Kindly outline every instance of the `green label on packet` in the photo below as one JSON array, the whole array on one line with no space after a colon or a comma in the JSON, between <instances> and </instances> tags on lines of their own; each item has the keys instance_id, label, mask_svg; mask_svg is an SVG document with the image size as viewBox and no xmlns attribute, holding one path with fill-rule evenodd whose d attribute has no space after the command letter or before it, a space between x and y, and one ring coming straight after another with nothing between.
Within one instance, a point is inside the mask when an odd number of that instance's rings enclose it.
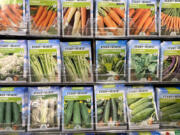
<instances>
[{"instance_id":1,"label":"green label on packet","mask_svg":"<svg viewBox=\"0 0 180 135\"><path fill-rule=\"evenodd\" d=\"M162 3L162 8L180 8L180 3Z\"/></svg>"},{"instance_id":2,"label":"green label on packet","mask_svg":"<svg viewBox=\"0 0 180 135\"><path fill-rule=\"evenodd\" d=\"M22 101L22 98L20 97L0 97L0 102L15 102Z\"/></svg>"},{"instance_id":3,"label":"green label on packet","mask_svg":"<svg viewBox=\"0 0 180 135\"><path fill-rule=\"evenodd\" d=\"M139 92L135 93L129 93L127 94L127 98L139 98L152 97L153 96L152 92L148 92L144 93L145 92L141 93L142 92L138 93Z\"/></svg>"},{"instance_id":4,"label":"green label on packet","mask_svg":"<svg viewBox=\"0 0 180 135\"><path fill-rule=\"evenodd\" d=\"M117 54L124 53L125 56L125 49L99 49L98 52L100 54Z\"/></svg>"},{"instance_id":5,"label":"green label on packet","mask_svg":"<svg viewBox=\"0 0 180 135\"><path fill-rule=\"evenodd\" d=\"M16 87L2 87L1 89L0 87L0 91L14 91L14 88Z\"/></svg>"},{"instance_id":6,"label":"green label on packet","mask_svg":"<svg viewBox=\"0 0 180 135\"><path fill-rule=\"evenodd\" d=\"M137 48L139 49L133 49L131 50L131 54L153 54L158 53L158 49L141 49Z\"/></svg>"},{"instance_id":7,"label":"green label on packet","mask_svg":"<svg viewBox=\"0 0 180 135\"><path fill-rule=\"evenodd\" d=\"M130 8L135 8L148 9L155 10L155 5L153 4L143 4L137 3L139 4L130 4Z\"/></svg>"},{"instance_id":8,"label":"green label on packet","mask_svg":"<svg viewBox=\"0 0 180 135\"><path fill-rule=\"evenodd\" d=\"M167 56L176 55L180 55L180 50L166 50L165 52L164 50L164 55Z\"/></svg>"},{"instance_id":9,"label":"green label on packet","mask_svg":"<svg viewBox=\"0 0 180 135\"><path fill-rule=\"evenodd\" d=\"M89 50L84 50L86 51L65 51L63 52L63 56L67 56L80 55L80 54L89 56Z\"/></svg>"},{"instance_id":10,"label":"green label on packet","mask_svg":"<svg viewBox=\"0 0 180 135\"><path fill-rule=\"evenodd\" d=\"M106 2L102 1L104 2L98 2L98 7L105 7L118 8L125 8L125 4L123 3L116 3L110 2Z\"/></svg>"},{"instance_id":11,"label":"green label on packet","mask_svg":"<svg viewBox=\"0 0 180 135\"><path fill-rule=\"evenodd\" d=\"M170 97L172 96L168 96L168 98L162 98L160 99L160 103L167 103L171 102L169 103L173 102L180 103L180 97L178 98L173 97L175 96Z\"/></svg>"},{"instance_id":12,"label":"green label on packet","mask_svg":"<svg viewBox=\"0 0 180 135\"><path fill-rule=\"evenodd\" d=\"M74 8L83 7L90 7L91 6L91 2L63 2L63 7L76 7Z\"/></svg>"},{"instance_id":13,"label":"green label on packet","mask_svg":"<svg viewBox=\"0 0 180 135\"><path fill-rule=\"evenodd\" d=\"M47 53L51 54L55 54L56 56L57 52L57 49L30 49L29 53L30 51L30 54L49 54Z\"/></svg>"},{"instance_id":14,"label":"green label on packet","mask_svg":"<svg viewBox=\"0 0 180 135\"><path fill-rule=\"evenodd\" d=\"M17 53L24 53L24 48L0 48L0 52L4 54Z\"/></svg>"},{"instance_id":15,"label":"green label on packet","mask_svg":"<svg viewBox=\"0 0 180 135\"><path fill-rule=\"evenodd\" d=\"M91 96L89 95L84 95L72 94L74 95L70 95L64 96L64 100L89 100L90 101L91 100Z\"/></svg>"},{"instance_id":16,"label":"green label on packet","mask_svg":"<svg viewBox=\"0 0 180 135\"><path fill-rule=\"evenodd\" d=\"M0 5L7 4L21 4L22 5L23 4L23 0L0 0Z\"/></svg>"},{"instance_id":17,"label":"green label on packet","mask_svg":"<svg viewBox=\"0 0 180 135\"><path fill-rule=\"evenodd\" d=\"M49 6L53 6L57 5L57 0L30 0L30 5L39 5L44 6L45 5Z\"/></svg>"},{"instance_id":18,"label":"green label on packet","mask_svg":"<svg viewBox=\"0 0 180 135\"><path fill-rule=\"evenodd\" d=\"M107 99L105 100L112 98L117 98L122 99L123 97L123 93L105 93L101 94L96 94L96 99Z\"/></svg>"},{"instance_id":19,"label":"green label on packet","mask_svg":"<svg viewBox=\"0 0 180 135\"><path fill-rule=\"evenodd\" d=\"M175 87L165 87L165 88L168 92L168 94L180 94L180 89L179 89Z\"/></svg>"}]
</instances>

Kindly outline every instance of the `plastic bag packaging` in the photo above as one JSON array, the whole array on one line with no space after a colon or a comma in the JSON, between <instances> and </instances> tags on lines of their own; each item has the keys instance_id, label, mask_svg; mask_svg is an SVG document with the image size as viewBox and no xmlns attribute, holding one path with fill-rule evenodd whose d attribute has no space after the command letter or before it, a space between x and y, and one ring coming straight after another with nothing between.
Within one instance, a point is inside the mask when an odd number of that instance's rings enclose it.
<instances>
[{"instance_id":1,"label":"plastic bag packaging","mask_svg":"<svg viewBox=\"0 0 180 135\"><path fill-rule=\"evenodd\" d=\"M127 0L129 1L128 6L128 27L127 32L128 30L128 36L149 36L158 35L157 30L157 0L145 0L147 1L141 0Z\"/></svg>"},{"instance_id":2,"label":"plastic bag packaging","mask_svg":"<svg viewBox=\"0 0 180 135\"><path fill-rule=\"evenodd\" d=\"M101 82L124 82L126 79L126 49L127 41L125 40L98 40L100 41L96 41L96 81Z\"/></svg>"},{"instance_id":3,"label":"plastic bag packaging","mask_svg":"<svg viewBox=\"0 0 180 135\"><path fill-rule=\"evenodd\" d=\"M28 22L29 34L33 36L60 36L60 1L58 0L27 0L27 6Z\"/></svg>"},{"instance_id":4,"label":"plastic bag packaging","mask_svg":"<svg viewBox=\"0 0 180 135\"><path fill-rule=\"evenodd\" d=\"M25 0L2 0L0 4L1 8L1 12L0 21L1 19L0 26L0 34L5 35L26 35L27 29L27 24L25 10Z\"/></svg>"},{"instance_id":5,"label":"plastic bag packaging","mask_svg":"<svg viewBox=\"0 0 180 135\"><path fill-rule=\"evenodd\" d=\"M63 87L62 90L62 131L69 131L86 130L93 130L93 88L91 87Z\"/></svg>"},{"instance_id":6,"label":"plastic bag packaging","mask_svg":"<svg viewBox=\"0 0 180 135\"><path fill-rule=\"evenodd\" d=\"M180 18L179 19L180 5L180 1L176 0L160 0L159 7L159 35L162 36L180 36L178 21Z\"/></svg>"},{"instance_id":7,"label":"plastic bag packaging","mask_svg":"<svg viewBox=\"0 0 180 135\"><path fill-rule=\"evenodd\" d=\"M111 0L107 0L105 1L101 0L97 0L96 3L96 13L95 24L96 22L95 31L96 37L114 37L125 36L126 26L126 1L124 0L115 1Z\"/></svg>"},{"instance_id":8,"label":"plastic bag packaging","mask_svg":"<svg viewBox=\"0 0 180 135\"><path fill-rule=\"evenodd\" d=\"M78 42L61 42L61 50L63 66L63 76L64 82L73 82L71 83L80 82L93 82L92 62L91 47L91 42L87 41L82 41Z\"/></svg>"},{"instance_id":9,"label":"plastic bag packaging","mask_svg":"<svg viewBox=\"0 0 180 135\"><path fill-rule=\"evenodd\" d=\"M176 41L163 41L165 42L161 43L161 65L160 72L161 70L161 75L160 77L161 81L168 82L168 81L171 82L179 82L180 80L180 42Z\"/></svg>"},{"instance_id":10,"label":"plastic bag packaging","mask_svg":"<svg viewBox=\"0 0 180 135\"><path fill-rule=\"evenodd\" d=\"M0 87L0 130L3 131L17 130L18 131L25 131L26 121L26 116L25 105L25 94L26 88L22 87Z\"/></svg>"},{"instance_id":11,"label":"plastic bag packaging","mask_svg":"<svg viewBox=\"0 0 180 135\"><path fill-rule=\"evenodd\" d=\"M180 87L159 87L155 90L157 90L157 103L159 115L160 122L160 126L163 127L173 127L171 128L177 127L175 128L180 127L180 107L179 109L180 101Z\"/></svg>"},{"instance_id":12,"label":"plastic bag packaging","mask_svg":"<svg viewBox=\"0 0 180 135\"><path fill-rule=\"evenodd\" d=\"M58 40L29 40L28 43L28 53L29 67L29 81L32 82L39 82L43 83L48 82L60 82L61 80L60 63L61 65L60 54L60 41Z\"/></svg>"},{"instance_id":13,"label":"plastic bag packaging","mask_svg":"<svg viewBox=\"0 0 180 135\"><path fill-rule=\"evenodd\" d=\"M128 121L129 129L157 129L159 128L157 108L156 109L155 97L154 88L150 86L140 86L134 87L136 86L130 86L132 87L128 87L128 90L126 95L127 107Z\"/></svg>"},{"instance_id":14,"label":"plastic bag packaging","mask_svg":"<svg viewBox=\"0 0 180 135\"><path fill-rule=\"evenodd\" d=\"M93 35L93 0L80 0L76 1L72 0L73 1L65 0L61 0L62 4L62 36L65 37L92 37Z\"/></svg>"},{"instance_id":15,"label":"plastic bag packaging","mask_svg":"<svg viewBox=\"0 0 180 135\"><path fill-rule=\"evenodd\" d=\"M27 80L27 48L26 41L24 40L0 40L0 82L8 82L6 83L15 82L26 82Z\"/></svg>"},{"instance_id":16,"label":"plastic bag packaging","mask_svg":"<svg viewBox=\"0 0 180 135\"><path fill-rule=\"evenodd\" d=\"M61 99L60 88L58 87L31 87L29 88L28 101L28 128L27 126L28 131L54 130L59 130L60 128L60 111L61 105L60 107Z\"/></svg>"},{"instance_id":17,"label":"plastic bag packaging","mask_svg":"<svg viewBox=\"0 0 180 135\"><path fill-rule=\"evenodd\" d=\"M160 41L158 40L130 40L128 43L129 52L128 53L128 81L131 82L157 82L159 79L159 61L160 53L159 55L160 49Z\"/></svg>"},{"instance_id":18,"label":"plastic bag packaging","mask_svg":"<svg viewBox=\"0 0 180 135\"><path fill-rule=\"evenodd\" d=\"M126 113L125 100L125 93L126 87L123 85L96 85L95 88L95 116L96 120L95 122L96 128L97 130L110 129L127 129Z\"/></svg>"}]
</instances>

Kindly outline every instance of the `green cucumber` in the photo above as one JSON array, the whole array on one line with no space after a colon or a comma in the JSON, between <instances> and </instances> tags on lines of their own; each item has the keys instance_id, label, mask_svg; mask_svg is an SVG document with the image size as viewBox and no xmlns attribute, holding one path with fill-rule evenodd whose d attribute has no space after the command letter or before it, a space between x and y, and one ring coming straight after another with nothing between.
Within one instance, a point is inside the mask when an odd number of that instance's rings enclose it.
<instances>
[{"instance_id":1,"label":"green cucumber","mask_svg":"<svg viewBox=\"0 0 180 135\"><path fill-rule=\"evenodd\" d=\"M13 108L12 106L13 110L13 123L16 124L20 124L21 122L20 112L19 107L17 103L13 102L12 104Z\"/></svg>"},{"instance_id":2,"label":"green cucumber","mask_svg":"<svg viewBox=\"0 0 180 135\"><path fill-rule=\"evenodd\" d=\"M104 117L103 115L104 119L104 123L108 123L109 122L110 112L110 101L109 99L106 103L104 113Z\"/></svg>"},{"instance_id":3,"label":"green cucumber","mask_svg":"<svg viewBox=\"0 0 180 135\"><path fill-rule=\"evenodd\" d=\"M73 114L73 124L76 126L81 126L81 120L80 107L80 103L78 101L74 103ZM88 115L88 114L87 113L87 115Z\"/></svg>"},{"instance_id":4,"label":"green cucumber","mask_svg":"<svg viewBox=\"0 0 180 135\"><path fill-rule=\"evenodd\" d=\"M153 112L154 112L154 108L147 108L143 110L138 113L131 118L131 122L136 122L134 123L143 122L141 121L145 120L150 117Z\"/></svg>"},{"instance_id":5,"label":"green cucumber","mask_svg":"<svg viewBox=\"0 0 180 135\"><path fill-rule=\"evenodd\" d=\"M7 102L5 108L5 124L11 124L12 120L12 106L11 102Z\"/></svg>"},{"instance_id":6,"label":"green cucumber","mask_svg":"<svg viewBox=\"0 0 180 135\"><path fill-rule=\"evenodd\" d=\"M143 110L150 107L153 107L153 103L151 102L146 102L142 104L143 105L138 106L134 109L132 110L131 115L134 115Z\"/></svg>"},{"instance_id":7,"label":"green cucumber","mask_svg":"<svg viewBox=\"0 0 180 135\"><path fill-rule=\"evenodd\" d=\"M5 103L4 102L0 102L0 124L4 123L4 116L5 112L4 114L5 108Z\"/></svg>"},{"instance_id":8,"label":"green cucumber","mask_svg":"<svg viewBox=\"0 0 180 135\"><path fill-rule=\"evenodd\" d=\"M171 109L175 109L179 107L180 105L180 103L175 103L177 104L173 104L162 108L161 111L164 112Z\"/></svg>"},{"instance_id":9,"label":"green cucumber","mask_svg":"<svg viewBox=\"0 0 180 135\"><path fill-rule=\"evenodd\" d=\"M148 102L152 102L152 99L150 98L143 98L139 100L129 106L130 109L132 110L144 103Z\"/></svg>"},{"instance_id":10,"label":"green cucumber","mask_svg":"<svg viewBox=\"0 0 180 135\"><path fill-rule=\"evenodd\" d=\"M112 119L113 121L117 121L118 120L117 113L117 107L115 99L111 99L112 109Z\"/></svg>"},{"instance_id":11,"label":"green cucumber","mask_svg":"<svg viewBox=\"0 0 180 135\"><path fill-rule=\"evenodd\" d=\"M177 113L169 115L169 118L173 121L179 120L178 121L180 120L180 113Z\"/></svg>"},{"instance_id":12,"label":"green cucumber","mask_svg":"<svg viewBox=\"0 0 180 135\"><path fill-rule=\"evenodd\" d=\"M97 104L98 107L103 105L104 101L105 100L99 100L98 99Z\"/></svg>"},{"instance_id":13,"label":"green cucumber","mask_svg":"<svg viewBox=\"0 0 180 135\"><path fill-rule=\"evenodd\" d=\"M70 122L72 118L73 110L74 101L68 101L67 104L66 115L64 115L65 119L64 120L65 125L67 126Z\"/></svg>"},{"instance_id":14,"label":"green cucumber","mask_svg":"<svg viewBox=\"0 0 180 135\"><path fill-rule=\"evenodd\" d=\"M82 120L86 127L89 127L91 123L89 123L90 121L90 115L89 115L87 106L83 103L80 103L80 107L81 111L79 112L81 112Z\"/></svg>"},{"instance_id":15,"label":"green cucumber","mask_svg":"<svg viewBox=\"0 0 180 135\"><path fill-rule=\"evenodd\" d=\"M129 98L127 99L128 105L129 106L133 103L139 100L141 98Z\"/></svg>"}]
</instances>

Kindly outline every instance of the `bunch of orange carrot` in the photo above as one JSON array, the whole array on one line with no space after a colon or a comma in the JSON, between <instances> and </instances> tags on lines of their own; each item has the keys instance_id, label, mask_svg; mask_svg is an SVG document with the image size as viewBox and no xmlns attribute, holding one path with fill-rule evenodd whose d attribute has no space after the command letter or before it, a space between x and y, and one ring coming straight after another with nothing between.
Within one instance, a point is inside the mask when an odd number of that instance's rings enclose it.
<instances>
[{"instance_id":1,"label":"bunch of orange carrot","mask_svg":"<svg viewBox=\"0 0 180 135\"><path fill-rule=\"evenodd\" d=\"M20 24L23 20L22 17L23 11L19 5L17 4L8 4L10 5L5 5L1 6L0 13L0 30L6 30L10 28L11 29L15 31L19 31L17 30L20 29Z\"/></svg>"},{"instance_id":2,"label":"bunch of orange carrot","mask_svg":"<svg viewBox=\"0 0 180 135\"><path fill-rule=\"evenodd\" d=\"M130 9L129 10L129 25L130 35L140 35L138 34L146 35L150 35L154 33L155 33L155 16L153 12L149 9L139 9L141 8L137 9L132 8Z\"/></svg>"},{"instance_id":3,"label":"bunch of orange carrot","mask_svg":"<svg viewBox=\"0 0 180 135\"><path fill-rule=\"evenodd\" d=\"M30 11L38 9L37 10L35 16L32 16L32 24L31 29L34 30L35 30L39 32L45 31L48 32L51 27L52 27L55 22L57 15L57 9L56 9L52 7L42 6L37 7L39 8L33 7L29 8L32 10Z\"/></svg>"},{"instance_id":4,"label":"bunch of orange carrot","mask_svg":"<svg viewBox=\"0 0 180 135\"><path fill-rule=\"evenodd\" d=\"M165 8L167 9L162 9L161 14L161 34L171 34L169 33L174 32L179 33L180 31L180 9L178 8Z\"/></svg>"},{"instance_id":5,"label":"bunch of orange carrot","mask_svg":"<svg viewBox=\"0 0 180 135\"><path fill-rule=\"evenodd\" d=\"M99 32L100 33L98 34L102 36L107 35L107 32L111 32L112 34L117 36L118 35L124 35L124 28L125 26L124 21L125 15L125 11L119 8L100 7L98 9L97 23L97 27ZM120 27L122 31L118 31L118 30Z\"/></svg>"},{"instance_id":6,"label":"bunch of orange carrot","mask_svg":"<svg viewBox=\"0 0 180 135\"><path fill-rule=\"evenodd\" d=\"M82 7L78 8L74 7L70 7L68 8L64 8L63 12L64 12L63 18L64 28L64 32L66 29L70 29L70 32L66 34L69 35L79 35L77 34L83 35L87 35L86 33L86 29L90 29L91 28L87 28L88 16L87 10L86 7Z\"/></svg>"}]
</instances>

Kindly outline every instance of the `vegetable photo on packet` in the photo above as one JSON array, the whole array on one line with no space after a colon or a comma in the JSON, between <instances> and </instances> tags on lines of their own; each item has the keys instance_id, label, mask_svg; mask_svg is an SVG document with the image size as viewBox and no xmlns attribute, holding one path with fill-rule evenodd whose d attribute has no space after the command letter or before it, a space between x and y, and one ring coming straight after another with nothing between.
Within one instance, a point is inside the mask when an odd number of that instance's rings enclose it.
<instances>
[{"instance_id":1,"label":"vegetable photo on packet","mask_svg":"<svg viewBox=\"0 0 180 135\"><path fill-rule=\"evenodd\" d=\"M26 60L27 54L27 48L26 41L24 40L0 40L0 82L26 82L27 80L27 64Z\"/></svg>"},{"instance_id":2,"label":"vegetable photo on packet","mask_svg":"<svg viewBox=\"0 0 180 135\"><path fill-rule=\"evenodd\" d=\"M159 23L160 27L160 35L165 36L179 36L180 34L180 22L179 24L180 16L180 2L178 1L171 0L167 1L163 0L160 0L160 11L159 13L160 19Z\"/></svg>"},{"instance_id":3,"label":"vegetable photo on packet","mask_svg":"<svg viewBox=\"0 0 180 135\"><path fill-rule=\"evenodd\" d=\"M60 88L58 87L30 87L28 90L28 122L27 127L28 131L35 131L54 130L59 130L60 128L60 107L61 97Z\"/></svg>"},{"instance_id":4,"label":"vegetable photo on packet","mask_svg":"<svg viewBox=\"0 0 180 135\"><path fill-rule=\"evenodd\" d=\"M0 6L0 34L6 34L10 35L16 33L16 35L25 35L27 30L26 26L25 9L25 5L24 7L25 0L17 0L19 1L14 0L8 1L10 0L2 0Z\"/></svg>"},{"instance_id":5,"label":"vegetable photo on packet","mask_svg":"<svg viewBox=\"0 0 180 135\"><path fill-rule=\"evenodd\" d=\"M61 78L60 77L60 48L59 44L60 44L59 40L29 40L28 43L29 49L28 47L29 53L29 71L30 77L29 75L30 82L60 82Z\"/></svg>"},{"instance_id":6,"label":"vegetable photo on packet","mask_svg":"<svg viewBox=\"0 0 180 135\"><path fill-rule=\"evenodd\" d=\"M99 40L97 41L96 42L96 81L101 82L105 81L114 82L125 81L126 71L126 47L127 41L125 40Z\"/></svg>"},{"instance_id":7,"label":"vegetable photo on packet","mask_svg":"<svg viewBox=\"0 0 180 135\"><path fill-rule=\"evenodd\" d=\"M126 2L124 0L118 1L120 2L115 2L110 0L106 1L99 0L95 3L97 3L97 7L96 12L97 10L96 17L96 36L124 36L125 34L126 15Z\"/></svg>"},{"instance_id":8,"label":"vegetable photo on packet","mask_svg":"<svg viewBox=\"0 0 180 135\"><path fill-rule=\"evenodd\" d=\"M126 93L127 104L127 108L128 118L129 128L132 129L154 129L159 128L158 120L158 116L157 111L155 100L154 89L152 86L130 86L132 87L128 87L127 94Z\"/></svg>"},{"instance_id":9,"label":"vegetable photo on packet","mask_svg":"<svg viewBox=\"0 0 180 135\"><path fill-rule=\"evenodd\" d=\"M81 41L79 42L62 42L61 48L63 67L63 76L64 82L74 82L72 83L79 82L92 82L93 80L92 62L91 46L91 42L87 41Z\"/></svg>"},{"instance_id":10,"label":"vegetable photo on packet","mask_svg":"<svg viewBox=\"0 0 180 135\"><path fill-rule=\"evenodd\" d=\"M178 41L165 41L161 43L161 81L167 82L169 81L174 82L178 82L180 79L180 42Z\"/></svg>"},{"instance_id":11,"label":"vegetable photo on packet","mask_svg":"<svg viewBox=\"0 0 180 135\"><path fill-rule=\"evenodd\" d=\"M129 82L157 82L159 79L159 68L160 45L160 41L158 40L130 40L128 43L129 52L128 59L128 78Z\"/></svg>"},{"instance_id":12,"label":"vegetable photo on packet","mask_svg":"<svg viewBox=\"0 0 180 135\"><path fill-rule=\"evenodd\" d=\"M41 0L29 0L29 9L30 27L29 25L30 30L30 34L33 35L58 35L60 31L60 27L59 12L59 2L56 0L53 1L49 0L45 1Z\"/></svg>"},{"instance_id":13,"label":"vegetable photo on packet","mask_svg":"<svg viewBox=\"0 0 180 135\"><path fill-rule=\"evenodd\" d=\"M63 32L63 36L86 36L84 37L92 36L93 23L92 21L93 17L92 10L93 10L92 5L93 2L90 0L80 1L76 2L72 1L71 2L69 1L63 0L62 5L63 5L62 12L63 12L62 16L63 22L62 26Z\"/></svg>"},{"instance_id":14,"label":"vegetable photo on packet","mask_svg":"<svg viewBox=\"0 0 180 135\"><path fill-rule=\"evenodd\" d=\"M26 117L25 109L26 105L25 98L25 93L27 89L24 87L0 87L0 130L3 131L10 131L8 130L15 131L25 131Z\"/></svg>"},{"instance_id":15,"label":"vegetable photo on packet","mask_svg":"<svg viewBox=\"0 0 180 135\"><path fill-rule=\"evenodd\" d=\"M64 131L68 131L85 130L92 130L93 128L93 88L91 87L63 87L62 90L62 130Z\"/></svg>"},{"instance_id":16,"label":"vegetable photo on packet","mask_svg":"<svg viewBox=\"0 0 180 135\"><path fill-rule=\"evenodd\" d=\"M96 85L95 88L95 102L96 100L95 107L96 129L127 129L126 113L125 104L125 93L126 87L123 85Z\"/></svg>"},{"instance_id":17,"label":"vegetable photo on packet","mask_svg":"<svg viewBox=\"0 0 180 135\"><path fill-rule=\"evenodd\" d=\"M128 35L137 36L137 35L141 36L156 35L157 35L157 24L156 17L157 12L156 5L157 1L155 0L149 0L141 2L143 1L141 0L129 0L128 20Z\"/></svg>"}]
</instances>

